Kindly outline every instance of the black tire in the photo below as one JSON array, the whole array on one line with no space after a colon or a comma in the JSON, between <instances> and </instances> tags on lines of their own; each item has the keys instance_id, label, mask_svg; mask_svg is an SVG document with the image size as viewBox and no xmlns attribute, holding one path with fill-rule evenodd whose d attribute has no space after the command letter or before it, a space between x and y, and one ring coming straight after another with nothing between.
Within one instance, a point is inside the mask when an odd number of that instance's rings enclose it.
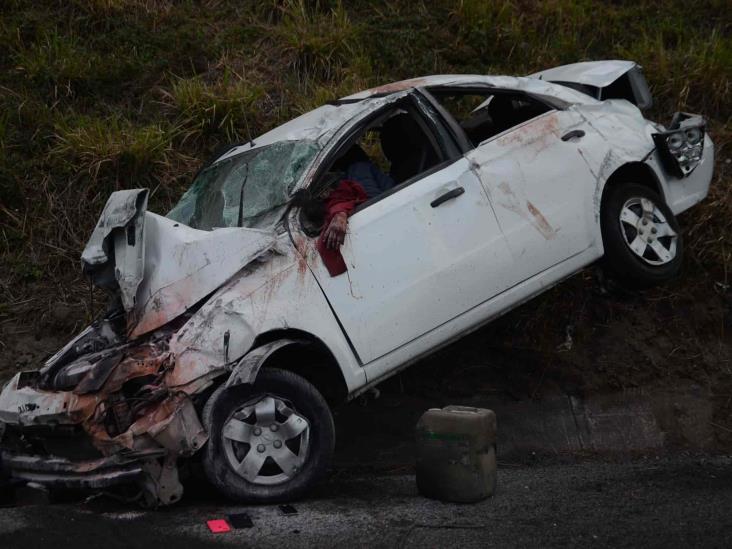
<instances>
[{"instance_id":1,"label":"black tire","mask_svg":"<svg viewBox=\"0 0 732 549\"><path fill-rule=\"evenodd\" d=\"M326 401L315 387L302 377L289 371L270 368L261 369L254 385L239 385L227 389L222 386L213 393L203 410L203 421L209 432L209 439L203 450L202 460L205 473L208 479L219 492L231 499L240 502L271 503L295 500L303 495L325 476L330 466L335 444L335 431L332 414ZM279 484L263 485L250 482L236 472L225 456L223 429L228 419L244 404L260 395L270 395L288 401L297 412L307 420L310 430L307 457L300 470L294 477Z\"/></svg>"},{"instance_id":2,"label":"black tire","mask_svg":"<svg viewBox=\"0 0 732 549\"><path fill-rule=\"evenodd\" d=\"M630 182L617 184L606 192L601 209L601 226L604 250L603 264L608 274L625 285L636 288L643 288L665 282L676 276L681 268L683 252L683 238L676 218L659 194L645 186ZM644 198L652 201L665 217L666 221L676 233L676 255L667 263L654 265L632 251L626 240L625 230L620 221L620 213L626 202L634 198ZM647 252L649 258L653 260L654 252Z\"/></svg>"}]
</instances>

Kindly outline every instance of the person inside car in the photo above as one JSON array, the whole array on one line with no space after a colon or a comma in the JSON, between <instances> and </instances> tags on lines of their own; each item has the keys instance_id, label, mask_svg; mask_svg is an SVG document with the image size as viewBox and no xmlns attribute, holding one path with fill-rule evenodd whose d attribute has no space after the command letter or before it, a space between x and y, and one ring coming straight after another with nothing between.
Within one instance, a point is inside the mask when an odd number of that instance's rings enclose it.
<instances>
[{"instance_id":1,"label":"person inside car","mask_svg":"<svg viewBox=\"0 0 732 549\"><path fill-rule=\"evenodd\" d=\"M336 167L343 171L343 177L339 183L326 199L326 227L321 237L325 246L333 250L337 249L344 243L348 222L348 215L359 204L369 199L373 198L394 187L395 183L391 177L382 172L359 145L355 144L336 162Z\"/></svg>"},{"instance_id":2,"label":"person inside car","mask_svg":"<svg viewBox=\"0 0 732 549\"><path fill-rule=\"evenodd\" d=\"M334 167L343 171L344 176L326 199L326 215L324 227L319 240L318 247L332 277L344 272L346 268L339 251L344 242L348 229L348 216L359 204L378 196L420 173L437 161L434 151L427 141L424 132L411 114L404 112L399 112L387 120L380 129L379 136L382 151L390 164L389 174L384 174L357 143L351 146L346 153L337 160Z\"/></svg>"}]
</instances>

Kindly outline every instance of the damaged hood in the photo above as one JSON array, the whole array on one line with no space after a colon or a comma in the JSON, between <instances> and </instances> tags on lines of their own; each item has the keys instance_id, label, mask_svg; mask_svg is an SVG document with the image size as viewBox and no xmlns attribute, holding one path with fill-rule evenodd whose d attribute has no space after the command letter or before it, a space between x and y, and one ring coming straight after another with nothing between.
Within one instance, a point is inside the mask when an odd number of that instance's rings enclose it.
<instances>
[{"instance_id":1,"label":"damaged hood","mask_svg":"<svg viewBox=\"0 0 732 549\"><path fill-rule=\"evenodd\" d=\"M179 316L200 300L211 293L258 256L275 246L276 238L274 231L240 228L223 228L207 231L193 229L167 218L146 211L148 194L147 188L114 192L110 197L93 233L82 254L83 270L96 286L119 293L122 304L127 314L128 335L133 338L159 328Z\"/></svg>"}]
</instances>

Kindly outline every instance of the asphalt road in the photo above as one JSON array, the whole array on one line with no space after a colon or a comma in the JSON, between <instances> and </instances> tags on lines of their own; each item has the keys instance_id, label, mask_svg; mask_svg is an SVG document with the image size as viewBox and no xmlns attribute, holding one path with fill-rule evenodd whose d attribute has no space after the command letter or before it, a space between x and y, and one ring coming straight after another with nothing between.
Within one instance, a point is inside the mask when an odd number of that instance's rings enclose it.
<instances>
[{"instance_id":1,"label":"asphalt road","mask_svg":"<svg viewBox=\"0 0 732 549\"><path fill-rule=\"evenodd\" d=\"M91 502L0 508L0 548L161 548L230 546L243 547L519 547L732 547L732 457L688 457L648 458L625 462L583 462L536 465L501 465L499 472L499 488L494 497L477 504L447 504L419 497L412 476L354 476L337 473L308 500L295 503L298 515L282 516L277 507L230 505L205 492L191 493L177 506L152 512L102 498ZM253 520L253 527L220 534L210 534L205 521L246 511Z\"/></svg>"}]
</instances>

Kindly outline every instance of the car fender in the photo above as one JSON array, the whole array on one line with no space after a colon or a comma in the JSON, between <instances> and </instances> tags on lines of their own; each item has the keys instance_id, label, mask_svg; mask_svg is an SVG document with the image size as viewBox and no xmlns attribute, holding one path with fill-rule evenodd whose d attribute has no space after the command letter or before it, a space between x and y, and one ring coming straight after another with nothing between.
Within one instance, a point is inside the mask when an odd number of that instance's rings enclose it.
<instances>
[{"instance_id":1,"label":"car fender","mask_svg":"<svg viewBox=\"0 0 732 549\"><path fill-rule=\"evenodd\" d=\"M583 156L596 179L595 200L595 211L598 216L603 191L608 180L620 169L629 164L641 162L653 172L654 184L674 214L679 214L700 201L707 195L713 174L714 156L714 144L707 133L704 137L703 156L697 168L692 173L680 178L665 169L653 136L665 127L645 119L637 107L624 100L607 100L597 104L574 106L584 117L591 128L606 142L605 146L582 150Z\"/></svg>"},{"instance_id":2,"label":"car fender","mask_svg":"<svg viewBox=\"0 0 732 549\"><path fill-rule=\"evenodd\" d=\"M241 358L232 371L225 384L226 388L236 385L253 383L259 371L264 363L275 353L281 349L288 346L305 344L308 342L292 339L281 339L263 345L254 349Z\"/></svg>"},{"instance_id":3,"label":"car fender","mask_svg":"<svg viewBox=\"0 0 732 549\"><path fill-rule=\"evenodd\" d=\"M303 255L317 253L312 242L302 237L297 248L285 233L279 238L277 247L248 265L208 299L173 337L170 347L176 358L176 365L170 385L184 386L199 380L201 384L237 365L250 353L258 337L273 332L294 331L305 334L321 342L330 352L340 368L349 393L354 391L366 383L364 371L328 304Z\"/></svg>"},{"instance_id":4,"label":"car fender","mask_svg":"<svg viewBox=\"0 0 732 549\"><path fill-rule=\"evenodd\" d=\"M595 181L593 196L595 230L599 231L601 201L606 184L617 170L628 164L640 162L646 163L652 157L655 146L652 137L654 128L642 115L638 108L624 100L608 100L595 104L570 107L582 115L592 132L580 142L579 151ZM655 173L655 166L651 166Z\"/></svg>"}]
</instances>

